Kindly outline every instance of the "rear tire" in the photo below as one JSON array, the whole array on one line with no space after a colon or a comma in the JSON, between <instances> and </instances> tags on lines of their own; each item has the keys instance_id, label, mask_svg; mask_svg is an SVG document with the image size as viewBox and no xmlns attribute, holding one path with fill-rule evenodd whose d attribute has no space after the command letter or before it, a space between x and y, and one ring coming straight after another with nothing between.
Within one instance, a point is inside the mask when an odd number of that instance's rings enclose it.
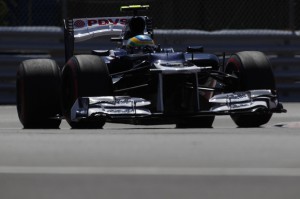
<instances>
[{"instance_id":1,"label":"rear tire","mask_svg":"<svg viewBox=\"0 0 300 199\"><path fill-rule=\"evenodd\" d=\"M94 121L88 120L81 120L77 122L71 121L71 108L78 97L82 97L103 96L113 96L112 82L111 78L110 78L106 63L99 56L91 55L76 55L69 60L64 67L62 72L63 90L62 105L63 103L63 113L67 121L72 128L77 129L93 129L102 128L105 123L105 119L98 119Z\"/></svg>"},{"instance_id":2,"label":"rear tire","mask_svg":"<svg viewBox=\"0 0 300 199\"><path fill-rule=\"evenodd\" d=\"M61 121L58 116L61 112L60 105L60 94L61 96L60 87L60 71L58 66L55 61L47 59L34 59L32 60L27 60L22 62L19 67L17 73L16 83L17 91L17 109L19 118L25 129L26 128L59 128Z\"/></svg>"},{"instance_id":3,"label":"rear tire","mask_svg":"<svg viewBox=\"0 0 300 199\"><path fill-rule=\"evenodd\" d=\"M244 91L258 89L266 89L275 90L276 86L274 76L271 65L268 59L262 52L252 51L243 51L235 54L231 56L227 63L226 68L226 73L235 74L239 79L239 84L237 84L235 90L238 91ZM262 125L267 123L272 117L272 113L263 113L259 114L246 115L236 114L232 114L231 117L236 124L240 127L258 127Z\"/></svg>"}]
</instances>

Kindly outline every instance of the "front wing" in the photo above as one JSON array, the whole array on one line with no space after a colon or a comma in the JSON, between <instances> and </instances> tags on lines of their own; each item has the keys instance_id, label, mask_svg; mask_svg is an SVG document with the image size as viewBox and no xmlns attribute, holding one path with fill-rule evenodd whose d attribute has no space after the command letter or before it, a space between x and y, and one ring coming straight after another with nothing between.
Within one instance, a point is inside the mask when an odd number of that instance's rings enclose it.
<instances>
[{"instance_id":1,"label":"front wing","mask_svg":"<svg viewBox=\"0 0 300 199\"><path fill-rule=\"evenodd\" d=\"M94 117L108 118L113 121L115 119L121 119L148 118L160 116L165 117L177 117L174 115L166 115L163 113L153 113L147 108L151 103L151 102L141 98L137 98L126 96L105 96L101 97L81 97L76 100L71 110L71 120L76 123L82 119L96 118ZM286 112L286 111L278 101L276 95L270 90L250 90L250 91L230 93L220 94L214 96L208 101L213 105L209 111L196 111L192 113L181 113L177 116L190 116L213 115L227 115L240 113L241 114L279 113Z\"/></svg>"}]
</instances>

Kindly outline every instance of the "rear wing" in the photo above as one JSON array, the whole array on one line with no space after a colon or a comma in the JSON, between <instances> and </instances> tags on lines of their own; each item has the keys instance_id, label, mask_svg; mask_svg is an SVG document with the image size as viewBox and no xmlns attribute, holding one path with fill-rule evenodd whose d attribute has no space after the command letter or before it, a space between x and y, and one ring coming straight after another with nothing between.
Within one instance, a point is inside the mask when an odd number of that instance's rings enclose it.
<instances>
[{"instance_id":1,"label":"rear wing","mask_svg":"<svg viewBox=\"0 0 300 199\"><path fill-rule=\"evenodd\" d=\"M108 35L114 36L119 35L121 34L126 24L127 20L128 20L133 17L124 16L126 17L112 17L108 18L104 17L100 18L83 18L71 19L71 27L66 27L69 29L73 29L74 37L74 42L79 42L91 39L96 37Z\"/></svg>"},{"instance_id":2,"label":"rear wing","mask_svg":"<svg viewBox=\"0 0 300 199\"><path fill-rule=\"evenodd\" d=\"M128 6L122 6L120 10L123 12L126 11L133 11L133 16L109 17L87 18L64 19L64 28L65 58L66 62L73 56L74 52L74 43L89 40L101 36L119 36L119 40L126 40L131 37L138 34L149 34L153 39L152 21L148 17L144 16L137 16L137 11L142 10L148 10L150 6L146 5L132 5Z\"/></svg>"},{"instance_id":3,"label":"rear wing","mask_svg":"<svg viewBox=\"0 0 300 199\"><path fill-rule=\"evenodd\" d=\"M65 51L65 57L66 61L73 56L74 47L74 43L81 42L102 36L118 36L122 39L126 39L126 35L128 32L128 28L127 23L134 17L130 16L123 16L121 17L111 17L89 18L79 18L64 20L64 29ZM153 37L152 22L148 17L144 16L138 16L145 21L145 28L141 34L149 34Z\"/></svg>"}]
</instances>

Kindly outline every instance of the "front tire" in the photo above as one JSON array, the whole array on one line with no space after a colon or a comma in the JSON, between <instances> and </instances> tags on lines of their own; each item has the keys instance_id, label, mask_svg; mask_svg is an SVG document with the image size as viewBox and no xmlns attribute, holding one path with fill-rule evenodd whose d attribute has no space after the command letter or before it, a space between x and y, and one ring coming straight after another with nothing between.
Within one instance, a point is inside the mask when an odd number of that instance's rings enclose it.
<instances>
[{"instance_id":1,"label":"front tire","mask_svg":"<svg viewBox=\"0 0 300 199\"><path fill-rule=\"evenodd\" d=\"M16 84L17 90L17 109L19 118L25 129L26 128L59 128L61 121L58 116L61 112L60 105L60 94L61 96L60 87L60 70L58 66L55 61L48 59L35 59L31 60L22 61L17 72Z\"/></svg>"},{"instance_id":2,"label":"front tire","mask_svg":"<svg viewBox=\"0 0 300 199\"><path fill-rule=\"evenodd\" d=\"M226 73L237 75L239 82L233 90L240 91L244 91L258 89L266 89L275 90L276 88L275 80L271 65L268 59L262 52L252 51L244 51L232 55L229 59L226 66ZM232 114L231 117L236 124L240 127L258 127L262 125L267 123L272 117L272 113L263 113L259 114L246 115L242 114Z\"/></svg>"},{"instance_id":3,"label":"front tire","mask_svg":"<svg viewBox=\"0 0 300 199\"><path fill-rule=\"evenodd\" d=\"M77 129L93 129L102 128L105 123L105 119L100 119L93 121L87 119L76 122L71 121L71 108L78 97L82 97L103 96L113 96L112 81L109 75L106 63L102 59L101 57L93 55L76 55L71 58L66 64L63 69L62 73L63 89L63 96L62 100L63 108L63 113L67 121L72 128Z\"/></svg>"}]
</instances>

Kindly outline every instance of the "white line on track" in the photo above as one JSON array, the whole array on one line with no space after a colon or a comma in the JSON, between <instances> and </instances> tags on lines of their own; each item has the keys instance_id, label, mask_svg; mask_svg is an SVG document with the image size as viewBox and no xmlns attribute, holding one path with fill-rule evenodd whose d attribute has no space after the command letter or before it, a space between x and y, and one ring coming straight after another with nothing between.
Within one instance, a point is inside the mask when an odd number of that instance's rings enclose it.
<instances>
[{"instance_id":1,"label":"white line on track","mask_svg":"<svg viewBox=\"0 0 300 199\"><path fill-rule=\"evenodd\" d=\"M106 175L172 175L201 176L295 176L300 176L300 168L178 168L158 167L160 168L152 167L18 167L2 166L0 169L0 174L83 174Z\"/></svg>"}]
</instances>

